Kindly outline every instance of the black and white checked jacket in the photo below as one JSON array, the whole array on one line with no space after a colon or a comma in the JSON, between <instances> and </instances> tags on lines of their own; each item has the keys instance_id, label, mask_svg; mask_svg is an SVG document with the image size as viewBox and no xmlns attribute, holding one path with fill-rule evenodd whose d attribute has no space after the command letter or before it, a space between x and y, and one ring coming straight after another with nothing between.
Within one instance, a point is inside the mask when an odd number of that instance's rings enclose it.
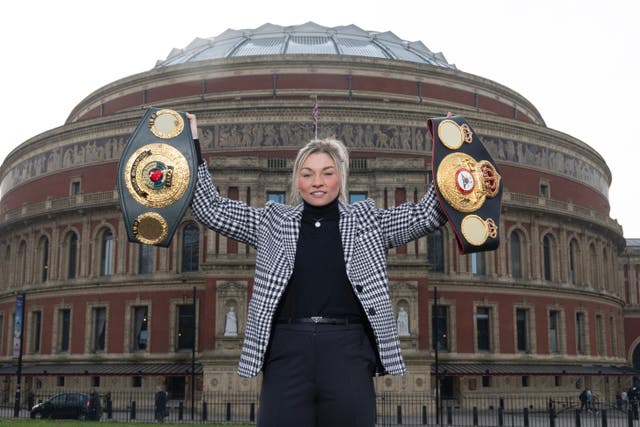
<instances>
[{"instance_id":1,"label":"black and white checked jacket","mask_svg":"<svg viewBox=\"0 0 640 427\"><path fill-rule=\"evenodd\" d=\"M292 206L269 202L262 208L254 208L240 201L230 200L221 196L212 181L205 162L198 167L198 179L191 205L192 212L196 219L208 227L228 237L252 246L257 250L253 293L250 300L244 341L237 373L243 377L252 377L258 374L263 365L265 351L268 345L274 313L293 271L302 213L302 205ZM383 369L379 374L403 375L406 371L399 344L399 340L389 294L386 261L386 250L409 242L431 232L447 221L438 204L432 184L426 195L417 203L405 203L390 209L377 208L371 198L351 205L340 204L339 226L342 239L347 275L372 327Z\"/></svg>"}]
</instances>

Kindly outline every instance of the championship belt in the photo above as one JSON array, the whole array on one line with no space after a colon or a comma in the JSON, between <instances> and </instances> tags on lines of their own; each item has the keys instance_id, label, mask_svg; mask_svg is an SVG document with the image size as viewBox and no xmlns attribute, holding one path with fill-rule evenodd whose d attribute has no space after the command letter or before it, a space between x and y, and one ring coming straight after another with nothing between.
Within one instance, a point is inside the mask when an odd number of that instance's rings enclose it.
<instances>
[{"instance_id":1,"label":"championship belt","mask_svg":"<svg viewBox=\"0 0 640 427\"><path fill-rule=\"evenodd\" d=\"M455 233L460 253L467 253L494 250L499 246L499 235L498 231L501 208L502 192L501 176L495 163L467 121L461 116L428 119L428 128L433 138L432 164L436 193L441 207L448 219Z\"/></svg>"},{"instance_id":2,"label":"championship belt","mask_svg":"<svg viewBox=\"0 0 640 427\"><path fill-rule=\"evenodd\" d=\"M167 247L191 201L196 182L197 158L188 119L184 113L168 109L149 108L125 146L118 165L117 182L121 209L130 242Z\"/></svg>"}]
</instances>

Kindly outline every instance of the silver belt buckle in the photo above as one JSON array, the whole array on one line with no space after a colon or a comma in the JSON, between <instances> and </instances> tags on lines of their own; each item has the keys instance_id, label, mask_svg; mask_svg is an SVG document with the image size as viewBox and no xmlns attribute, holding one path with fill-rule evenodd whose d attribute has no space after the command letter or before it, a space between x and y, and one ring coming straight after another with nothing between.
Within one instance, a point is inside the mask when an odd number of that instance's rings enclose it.
<instances>
[{"instance_id":1,"label":"silver belt buckle","mask_svg":"<svg viewBox=\"0 0 640 427\"><path fill-rule=\"evenodd\" d=\"M313 322L317 324L319 322L323 319L323 316L312 316L311 319Z\"/></svg>"}]
</instances>

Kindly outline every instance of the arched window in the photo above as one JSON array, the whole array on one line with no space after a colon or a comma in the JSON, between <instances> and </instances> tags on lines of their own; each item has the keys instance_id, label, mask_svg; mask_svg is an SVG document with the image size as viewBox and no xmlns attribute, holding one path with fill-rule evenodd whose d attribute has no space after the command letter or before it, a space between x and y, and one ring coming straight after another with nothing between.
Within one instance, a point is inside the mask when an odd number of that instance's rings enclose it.
<instances>
[{"instance_id":1,"label":"arched window","mask_svg":"<svg viewBox=\"0 0 640 427\"><path fill-rule=\"evenodd\" d=\"M40 269L41 269L40 279L42 283L46 282L48 278L49 262L49 241L47 237L43 236L40 241L39 246Z\"/></svg>"},{"instance_id":2,"label":"arched window","mask_svg":"<svg viewBox=\"0 0 640 427\"><path fill-rule=\"evenodd\" d=\"M139 251L138 274L148 274L153 272L154 264L154 246L150 245L139 245Z\"/></svg>"},{"instance_id":3,"label":"arched window","mask_svg":"<svg viewBox=\"0 0 640 427\"><path fill-rule=\"evenodd\" d=\"M515 230L510 233L510 254L511 276L514 278L523 278L522 251L520 234Z\"/></svg>"},{"instance_id":4,"label":"arched window","mask_svg":"<svg viewBox=\"0 0 640 427\"><path fill-rule=\"evenodd\" d=\"M579 254L579 250L577 242L575 239L571 239L569 246L569 273L570 283L575 285L578 281L578 270L579 266L578 264Z\"/></svg>"},{"instance_id":5,"label":"arched window","mask_svg":"<svg viewBox=\"0 0 640 427\"><path fill-rule=\"evenodd\" d=\"M199 229L195 224L190 223L183 229L182 250L182 271L185 272L198 271L199 267Z\"/></svg>"},{"instance_id":6,"label":"arched window","mask_svg":"<svg viewBox=\"0 0 640 427\"><path fill-rule=\"evenodd\" d=\"M632 366L634 370L640 370L640 345L637 345L634 349L632 357Z\"/></svg>"},{"instance_id":7,"label":"arched window","mask_svg":"<svg viewBox=\"0 0 640 427\"><path fill-rule=\"evenodd\" d=\"M610 286L613 278L611 272L608 253L606 248L603 248L602 257L603 269L604 275L603 273L602 289L610 291L612 290Z\"/></svg>"},{"instance_id":8,"label":"arched window","mask_svg":"<svg viewBox=\"0 0 640 427\"><path fill-rule=\"evenodd\" d=\"M552 276L552 243L550 238L547 234L543 238L543 274L544 280L548 281L552 281L553 277Z\"/></svg>"},{"instance_id":9,"label":"arched window","mask_svg":"<svg viewBox=\"0 0 640 427\"><path fill-rule=\"evenodd\" d=\"M576 353L580 355L585 355L587 350L587 343L586 316L584 312L576 312Z\"/></svg>"},{"instance_id":10,"label":"arched window","mask_svg":"<svg viewBox=\"0 0 640 427\"><path fill-rule=\"evenodd\" d=\"M5 280L10 281L11 279L10 274L11 276L11 270L10 266L12 265L11 262L11 246L7 245L5 249L4 258L4 262L2 266L1 265L2 271L2 276Z\"/></svg>"},{"instance_id":11,"label":"arched window","mask_svg":"<svg viewBox=\"0 0 640 427\"><path fill-rule=\"evenodd\" d=\"M431 271L438 272L444 272L444 242L442 230L438 229L433 232L427 235L427 260L431 268Z\"/></svg>"},{"instance_id":12,"label":"arched window","mask_svg":"<svg viewBox=\"0 0 640 427\"><path fill-rule=\"evenodd\" d=\"M101 239L101 245L100 268L100 276L108 276L113 274L114 248L113 234L110 229L106 229L102 234Z\"/></svg>"},{"instance_id":13,"label":"arched window","mask_svg":"<svg viewBox=\"0 0 640 427\"><path fill-rule=\"evenodd\" d=\"M26 256L27 258L26 242L22 241L19 246L18 254L19 278L19 284L23 286L26 284L27 272L27 261Z\"/></svg>"},{"instance_id":14,"label":"arched window","mask_svg":"<svg viewBox=\"0 0 640 427\"><path fill-rule=\"evenodd\" d=\"M472 274L477 275L486 275L486 256L485 252L477 252L470 254L470 270Z\"/></svg>"},{"instance_id":15,"label":"arched window","mask_svg":"<svg viewBox=\"0 0 640 427\"><path fill-rule=\"evenodd\" d=\"M77 274L77 267L78 245L78 238L76 232L72 232L68 234L67 262L67 279L75 279Z\"/></svg>"},{"instance_id":16,"label":"arched window","mask_svg":"<svg viewBox=\"0 0 640 427\"><path fill-rule=\"evenodd\" d=\"M602 260L598 260L595 247L592 243L589 247L589 281L590 285L594 288L598 288L598 275L599 265Z\"/></svg>"}]
</instances>

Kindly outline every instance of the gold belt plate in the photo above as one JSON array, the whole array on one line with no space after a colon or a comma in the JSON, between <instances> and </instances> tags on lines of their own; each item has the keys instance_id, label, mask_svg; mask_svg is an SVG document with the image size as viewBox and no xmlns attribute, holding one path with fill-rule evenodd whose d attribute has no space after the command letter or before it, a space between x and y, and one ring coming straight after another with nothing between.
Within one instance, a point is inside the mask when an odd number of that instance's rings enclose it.
<instances>
[{"instance_id":1,"label":"gold belt plate","mask_svg":"<svg viewBox=\"0 0 640 427\"><path fill-rule=\"evenodd\" d=\"M163 143L152 143L144 146L135 151L127 161L124 172L124 179L125 185L132 198L139 203L148 207L157 209L169 206L180 200L187 190L191 174L187 160L182 153L171 145Z\"/></svg>"},{"instance_id":2,"label":"gold belt plate","mask_svg":"<svg viewBox=\"0 0 640 427\"><path fill-rule=\"evenodd\" d=\"M437 183L439 191L448 203L459 212L467 213L476 211L481 208L487 197L495 197L499 192L501 177L491 163L486 161L476 161L473 157L461 152L454 152L443 158L438 168L437 175Z\"/></svg>"},{"instance_id":3,"label":"gold belt plate","mask_svg":"<svg viewBox=\"0 0 640 427\"><path fill-rule=\"evenodd\" d=\"M167 237L168 231L168 225L165 219L159 214L155 212L145 212L137 217L132 224L132 232L139 242L144 244L155 245L162 241Z\"/></svg>"}]
</instances>

